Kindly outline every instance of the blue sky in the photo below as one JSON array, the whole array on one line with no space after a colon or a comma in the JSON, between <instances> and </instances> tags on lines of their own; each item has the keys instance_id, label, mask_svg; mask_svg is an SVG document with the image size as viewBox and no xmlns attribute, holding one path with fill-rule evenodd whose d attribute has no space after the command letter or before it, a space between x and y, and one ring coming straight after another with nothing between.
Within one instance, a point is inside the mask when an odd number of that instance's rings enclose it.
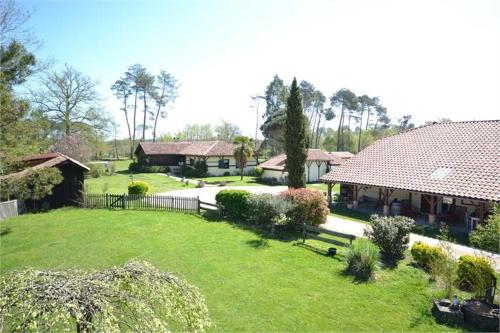
<instances>
[{"instance_id":1,"label":"blue sky","mask_svg":"<svg viewBox=\"0 0 500 333\"><path fill-rule=\"evenodd\" d=\"M160 123L160 132L174 132L183 128L187 123L208 122L215 124L224 119L240 126L244 134L250 135L255 127L255 112L251 107L250 95L261 93L275 73L289 83L294 76L311 82L328 96L343 87L351 88L355 93L379 96L393 119L410 112L417 123L444 117L460 120L500 118L500 5L498 1L371 1L367 0L341 1L236 1L23 1L23 6L36 8L28 24L44 45L38 52L39 57L56 59L55 68L71 65L100 82L99 88L105 109L114 114L125 136L124 116L118 111L119 106L109 90L110 85L124 73L128 66L137 63L144 64L153 74L164 68L176 77L181 85L178 99L166 119Z\"/></svg>"}]
</instances>

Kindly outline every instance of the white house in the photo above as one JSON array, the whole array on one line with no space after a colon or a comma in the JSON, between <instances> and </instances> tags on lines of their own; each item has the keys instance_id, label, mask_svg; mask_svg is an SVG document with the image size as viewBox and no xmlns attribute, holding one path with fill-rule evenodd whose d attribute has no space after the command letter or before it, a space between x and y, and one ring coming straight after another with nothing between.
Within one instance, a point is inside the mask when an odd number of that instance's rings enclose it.
<instances>
[{"instance_id":1,"label":"white house","mask_svg":"<svg viewBox=\"0 0 500 333\"><path fill-rule=\"evenodd\" d=\"M225 142L220 140L215 141L173 142L158 142L154 143L148 142L140 142L135 152L135 154L139 162L146 165L168 166L174 173L179 172L182 165L194 166L197 161L203 161L207 164L208 170L208 174L212 176L221 176L228 172L232 175L239 174L240 169L233 155L237 145ZM256 165L256 160L252 157L247 163L244 172L250 172Z\"/></svg>"},{"instance_id":2,"label":"white house","mask_svg":"<svg viewBox=\"0 0 500 333\"><path fill-rule=\"evenodd\" d=\"M318 149L308 149L304 175L307 183L320 182L320 177L332 170L337 166L343 163L344 159L348 158L348 154L352 154L348 152L338 152L328 153ZM286 182L288 174L285 170L286 154L280 154L269 159L259 165L264 171L262 177L265 178L273 178L282 183ZM337 155L337 153L341 153L341 155Z\"/></svg>"}]
</instances>

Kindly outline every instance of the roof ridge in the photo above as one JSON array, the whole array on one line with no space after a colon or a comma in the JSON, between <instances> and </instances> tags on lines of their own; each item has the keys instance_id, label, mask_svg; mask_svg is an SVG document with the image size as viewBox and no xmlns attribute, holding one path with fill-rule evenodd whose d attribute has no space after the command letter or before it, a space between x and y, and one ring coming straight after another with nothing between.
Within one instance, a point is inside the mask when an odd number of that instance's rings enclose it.
<instances>
[{"instance_id":1,"label":"roof ridge","mask_svg":"<svg viewBox=\"0 0 500 333\"><path fill-rule=\"evenodd\" d=\"M216 140L205 152L205 154L208 154L220 141L221 140ZM207 142L209 142L208 140Z\"/></svg>"}]
</instances>

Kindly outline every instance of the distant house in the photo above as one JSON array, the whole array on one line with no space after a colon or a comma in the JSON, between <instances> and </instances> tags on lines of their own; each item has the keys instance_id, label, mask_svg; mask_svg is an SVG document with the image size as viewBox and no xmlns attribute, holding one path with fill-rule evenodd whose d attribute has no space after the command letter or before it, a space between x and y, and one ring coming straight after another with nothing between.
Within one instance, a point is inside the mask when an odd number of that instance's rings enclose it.
<instances>
[{"instance_id":1,"label":"distant house","mask_svg":"<svg viewBox=\"0 0 500 333\"><path fill-rule=\"evenodd\" d=\"M320 177L322 176L337 166L342 164L349 154L353 155L348 152L338 152L328 153L318 149L308 149L304 175L307 183L320 181ZM282 183L285 183L288 175L285 169L286 155L284 154L280 154L269 159L259 165L264 171L262 177L265 178L273 178Z\"/></svg>"},{"instance_id":2,"label":"distant house","mask_svg":"<svg viewBox=\"0 0 500 333\"><path fill-rule=\"evenodd\" d=\"M141 142L135 150L135 154L139 163L146 165L168 166L175 173L179 173L182 165L194 166L196 161L204 161L207 165L209 175L218 176L222 175L227 172L234 174L239 173L239 167L233 155L237 145L228 143L224 141L217 140L217 141L170 142ZM253 169L256 165L255 159L251 157L243 171L247 172Z\"/></svg>"},{"instance_id":3,"label":"distant house","mask_svg":"<svg viewBox=\"0 0 500 333\"><path fill-rule=\"evenodd\" d=\"M330 188L337 183L341 184L340 200L355 208L370 209L375 212L399 214L427 218L431 224L441 221L454 222L462 226L467 225L471 229L476 222L482 222L491 203L500 201L500 120L492 121L475 121L436 123L420 127L378 140L355 156L321 178Z\"/></svg>"},{"instance_id":4,"label":"distant house","mask_svg":"<svg viewBox=\"0 0 500 333\"><path fill-rule=\"evenodd\" d=\"M60 207L79 204L82 193L84 189L84 173L89 171L88 167L81 163L61 153L54 152L24 157L22 160L28 168L16 173L2 176L0 180L10 177L21 177L28 173L29 169L39 169L55 167L59 169L63 177L63 181L54 187L51 195L41 200L40 205L47 208L58 208Z\"/></svg>"}]
</instances>

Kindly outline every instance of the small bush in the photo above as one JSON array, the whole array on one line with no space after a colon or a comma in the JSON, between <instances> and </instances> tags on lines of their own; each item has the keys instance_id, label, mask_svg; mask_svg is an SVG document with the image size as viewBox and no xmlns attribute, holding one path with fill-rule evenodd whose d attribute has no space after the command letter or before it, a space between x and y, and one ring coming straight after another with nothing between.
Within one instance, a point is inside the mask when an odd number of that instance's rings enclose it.
<instances>
[{"instance_id":1,"label":"small bush","mask_svg":"<svg viewBox=\"0 0 500 333\"><path fill-rule=\"evenodd\" d=\"M281 193L280 196L294 204L294 207L287 212L288 223L298 228L302 228L303 223L307 223L316 226L325 223L329 212L326 200L321 192L308 189L303 188L299 189L289 189Z\"/></svg>"},{"instance_id":2,"label":"small bush","mask_svg":"<svg viewBox=\"0 0 500 333\"><path fill-rule=\"evenodd\" d=\"M427 271L431 271L430 270L434 262L444 260L446 256L442 248L425 244L421 242L417 242L412 245L411 249L411 253L415 262L422 268Z\"/></svg>"},{"instance_id":3,"label":"small bush","mask_svg":"<svg viewBox=\"0 0 500 333\"><path fill-rule=\"evenodd\" d=\"M261 167L258 166L254 168L254 172L255 176L260 178L260 176L261 178L264 172L264 169Z\"/></svg>"},{"instance_id":4,"label":"small bush","mask_svg":"<svg viewBox=\"0 0 500 333\"><path fill-rule=\"evenodd\" d=\"M295 207L291 202L281 197L268 194L252 194L248 199L248 212L247 214L249 222L259 225L270 226L275 225L273 224L284 222L286 219L286 214Z\"/></svg>"},{"instance_id":5,"label":"small bush","mask_svg":"<svg viewBox=\"0 0 500 333\"><path fill-rule=\"evenodd\" d=\"M500 205L494 205L493 209L491 214L485 222L484 224L479 224L476 229L470 235L470 241L471 245L480 249L497 253L500 253L500 244L499 240L500 230Z\"/></svg>"},{"instance_id":6,"label":"small bush","mask_svg":"<svg viewBox=\"0 0 500 333\"><path fill-rule=\"evenodd\" d=\"M141 181L133 181L135 182L131 182L128 186L128 194L134 194L145 195L150 191L150 187L148 183Z\"/></svg>"},{"instance_id":7,"label":"small bush","mask_svg":"<svg viewBox=\"0 0 500 333\"><path fill-rule=\"evenodd\" d=\"M190 178L202 178L207 176L208 172L208 167L204 161L196 161L193 167L187 165L183 165L181 168L181 172L182 176Z\"/></svg>"},{"instance_id":8,"label":"small bush","mask_svg":"<svg viewBox=\"0 0 500 333\"><path fill-rule=\"evenodd\" d=\"M225 171L223 174L223 176L227 176L225 177L230 176L231 176L231 173L229 171Z\"/></svg>"},{"instance_id":9,"label":"small bush","mask_svg":"<svg viewBox=\"0 0 500 333\"><path fill-rule=\"evenodd\" d=\"M250 196L250 192L243 190L223 190L218 192L216 196L216 200L217 204L223 205L225 213L230 217L238 219L242 218L246 215L248 207L248 199Z\"/></svg>"},{"instance_id":10,"label":"small bush","mask_svg":"<svg viewBox=\"0 0 500 333\"><path fill-rule=\"evenodd\" d=\"M94 178L98 178L103 175L105 174L105 170L102 164L98 163L94 163L89 165L89 172L90 176Z\"/></svg>"},{"instance_id":11,"label":"small bush","mask_svg":"<svg viewBox=\"0 0 500 333\"><path fill-rule=\"evenodd\" d=\"M113 162L108 162L107 175L111 175L110 176L115 174L116 172L116 164Z\"/></svg>"},{"instance_id":12,"label":"small bush","mask_svg":"<svg viewBox=\"0 0 500 333\"><path fill-rule=\"evenodd\" d=\"M458 266L451 254L451 248L445 243L441 243L442 247L443 255L433 258L436 259L430 262L430 271L432 279L436 281L437 285L445 292L446 298L451 299L455 292L454 292L456 284L457 276L457 270Z\"/></svg>"},{"instance_id":13,"label":"small bush","mask_svg":"<svg viewBox=\"0 0 500 333\"><path fill-rule=\"evenodd\" d=\"M259 178L259 182L262 183L273 186L278 185L280 185L280 181L277 178L273 177L266 177L262 178Z\"/></svg>"},{"instance_id":14,"label":"small bush","mask_svg":"<svg viewBox=\"0 0 500 333\"><path fill-rule=\"evenodd\" d=\"M475 297L483 297L486 289L492 285L492 282L495 277L495 272L491 264L486 258L468 255L460 256L458 263L458 274L457 281L460 288L474 291Z\"/></svg>"},{"instance_id":15,"label":"small bush","mask_svg":"<svg viewBox=\"0 0 500 333\"><path fill-rule=\"evenodd\" d=\"M384 217L376 215L372 215L370 219L371 228L365 229L365 235L380 248L382 259L388 263L395 263L404 258L404 252L408 245L410 232L414 223L412 219L403 216L389 217Z\"/></svg>"},{"instance_id":16,"label":"small bush","mask_svg":"<svg viewBox=\"0 0 500 333\"><path fill-rule=\"evenodd\" d=\"M368 241L360 239L357 239L347 250L345 255L347 263L346 272L353 275L356 279L363 280L369 280L379 265L379 250L376 245Z\"/></svg>"}]
</instances>

